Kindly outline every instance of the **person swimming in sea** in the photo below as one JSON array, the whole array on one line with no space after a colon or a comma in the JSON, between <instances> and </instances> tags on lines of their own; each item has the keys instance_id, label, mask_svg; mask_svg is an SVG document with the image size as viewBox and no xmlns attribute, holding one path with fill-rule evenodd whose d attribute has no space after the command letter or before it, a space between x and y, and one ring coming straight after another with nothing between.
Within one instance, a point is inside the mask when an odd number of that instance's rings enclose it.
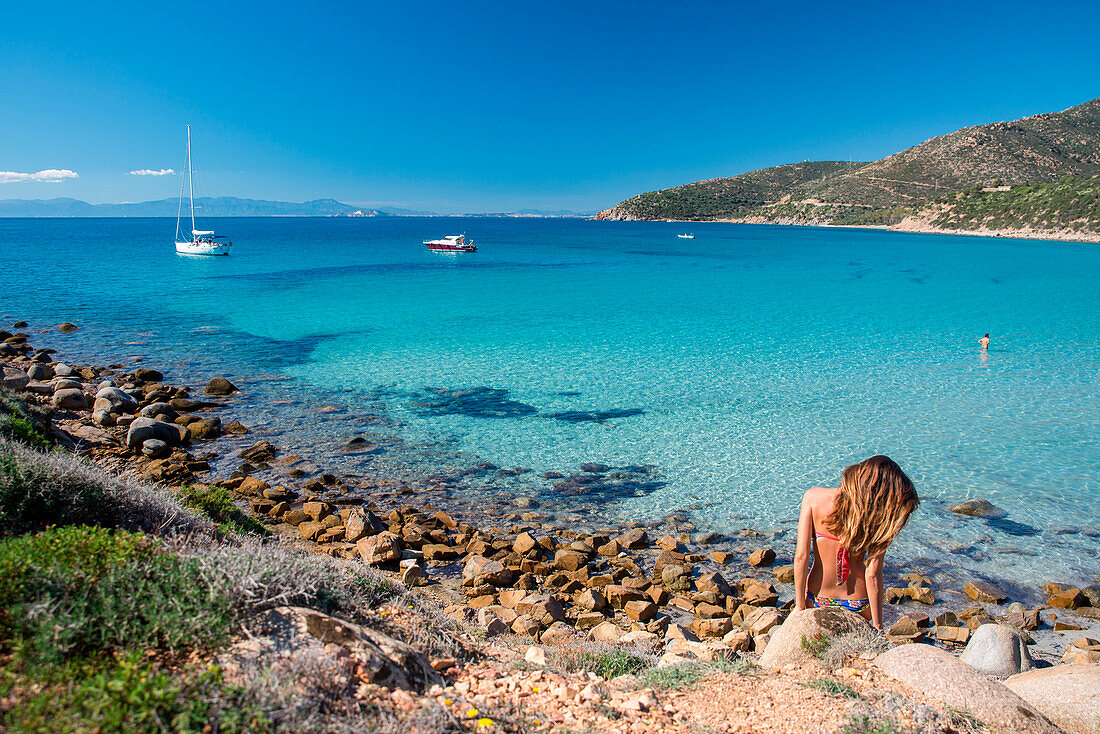
<instances>
[{"instance_id":1,"label":"person swimming in sea","mask_svg":"<svg viewBox=\"0 0 1100 734\"><path fill-rule=\"evenodd\" d=\"M795 558L795 610L831 606L842 607L865 617L878 629L882 629L884 592L883 563L885 553L920 503L913 483L895 462L886 456L878 455L846 468L838 488L813 487L804 493L800 511Z\"/></svg>"},{"instance_id":2,"label":"person swimming in sea","mask_svg":"<svg viewBox=\"0 0 1100 734\"><path fill-rule=\"evenodd\" d=\"M990 341L990 337L988 333L987 333L978 340L981 346L981 349L984 351L988 350L988 348Z\"/></svg>"}]
</instances>

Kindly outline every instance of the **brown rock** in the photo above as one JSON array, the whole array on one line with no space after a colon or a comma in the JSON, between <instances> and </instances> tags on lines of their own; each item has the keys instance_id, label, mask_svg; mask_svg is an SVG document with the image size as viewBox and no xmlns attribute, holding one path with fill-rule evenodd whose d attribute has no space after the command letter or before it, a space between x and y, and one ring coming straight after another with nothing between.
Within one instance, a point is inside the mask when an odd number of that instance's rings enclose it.
<instances>
[{"instance_id":1,"label":"brown rock","mask_svg":"<svg viewBox=\"0 0 1100 734\"><path fill-rule=\"evenodd\" d=\"M506 608L513 608L527 595L526 591L518 589L508 589L500 592L499 597L499 603Z\"/></svg>"},{"instance_id":2,"label":"brown rock","mask_svg":"<svg viewBox=\"0 0 1100 734\"><path fill-rule=\"evenodd\" d=\"M744 621L741 626L748 630L755 636L761 635L767 633L780 622L779 612L774 608L760 608L745 617Z\"/></svg>"},{"instance_id":3,"label":"brown rock","mask_svg":"<svg viewBox=\"0 0 1100 734\"><path fill-rule=\"evenodd\" d=\"M640 622L647 622L655 617L657 612L657 606L648 600L641 600L627 602L624 607L624 613L630 618Z\"/></svg>"},{"instance_id":4,"label":"brown rock","mask_svg":"<svg viewBox=\"0 0 1100 734\"><path fill-rule=\"evenodd\" d=\"M298 525L298 529L302 537L307 540L314 540L326 529L320 522L312 521L307 521Z\"/></svg>"},{"instance_id":5,"label":"brown rock","mask_svg":"<svg viewBox=\"0 0 1100 734\"><path fill-rule=\"evenodd\" d=\"M243 478L236 490L241 494L249 496L258 496L262 495L263 491L269 488L269 484L253 476L248 476Z\"/></svg>"},{"instance_id":6,"label":"brown rock","mask_svg":"<svg viewBox=\"0 0 1100 734\"><path fill-rule=\"evenodd\" d=\"M425 560L434 561L441 561L452 560L458 557L458 550L446 544L430 543L422 546L421 551Z\"/></svg>"},{"instance_id":7,"label":"brown rock","mask_svg":"<svg viewBox=\"0 0 1100 734\"><path fill-rule=\"evenodd\" d=\"M586 612L578 614L575 623L576 628L580 630L590 630L607 620L602 613L596 612Z\"/></svg>"},{"instance_id":8,"label":"brown rock","mask_svg":"<svg viewBox=\"0 0 1100 734\"><path fill-rule=\"evenodd\" d=\"M741 581L743 592L743 597L745 602L756 606L775 606L778 602L778 595L774 587L769 583L750 578L746 578Z\"/></svg>"},{"instance_id":9,"label":"brown rock","mask_svg":"<svg viewBox=\"0 0 1100 734\"><path fill-rule=\"evenodd\" d=\"M478 555L473 555L468 558L463 570L463 586L475 586L483 584L487 584L498 587L509 586L514 577L514 571L505 567L501 562Z\"/></svg>"},{"instance_id":10,"label":"brown rock","mask_svg":"<svg viewBox=\"0 0 1100 734\"><path fill-rule=\"evenodd\" d=\"M616 540L612 540L607 543L599 546L596 551L601 555L609 557L618 556L623 550L621 545Z\"/></svg>"},{"instance_id":11,"label":"brown rock","mask_svg":"<svg viewBox=\"0 0 1100 734\"><path fill-rule=\"evenodd\" d=\"M728 616L725 607L703 602L697 605L694 610L695 613L699 618L710 619Z\"/></svg>"},{"instance_id":12,"label":"brown rock","mask_svg":"<svg viewBox=\"0 0 1100 734\"><path fill-rule=\"evenodd\" d=\"M363 561L369 565L378 565L398 561L401 556L401 542L397 535L387 531L376 535L363 538L359 540L356 546Z\"/></svg>"},{"instance_id":13,"label":"brown rock","mask_svg":"<svg viewBox=\"0 0 1100 734\"><path fill-rule=\"evenodd\" d=\"M657 545L662 548L669 551L680 551L682 550L680 542L675 537L666 534L657 541Z\"/></svg>"},{"instance_id":14,"label":"brown rock","mask_svg":"<svg viewBox=\"0 0 1100 734\"><path fill-rule=\"evenodd\" d=\"M313 521L319 521L327 516L331 513L331 507L326 502L307 502L303 504L302 509Z\"/></svg>"},{"instance_id":15,"label":"brown rock","mask_svg":"<svg viewBox=\"0 0 1100 734\"><path fill-rule=\"evenodd\" d=\"M532 594L527 596L515 606L515 611L519 614L527 614L544 625L565 619L564 609L559 601L555 597L541 594Z\"/></svg>"},{"instance_id":16,"label":"brown rock","mask_svg":"<svg viewBox=\"0 0 1100 734\"><path fill-rule=\"evenodd\" d=\"M617 540L622 547L629 550L641 550L649 547L650 543L647 533L642 528L634 528L622 534Z\"/></svg>"},{"instance_id":17,"label":"brown rock","mask_svg":"<svg viewBox=\"0 0 1100 734\"><path fill-rule=\"evenodd\" d=\"M728 617L720 617L716 618L697 619L692 622L691 628L693 633L700 638L722 638L733 629L733 621Z\"/></svg>"},{"instance_id":18,"label":"brown rock","mask_svg":"<svg viewBox=\"0 0 1100 734\"><path fill-rule=\"evenodd\" d=\"M621 631L616 625L609 621L605 621L590 630L588 635L590 639L600 642L615 642L619 640L622 635Z\"/></svg>"},{"instance_id":19,"label":"brown rock","mask_svg":"<svg viewBox=\"0 0 1100 734\"><path fill-rule=\"evenodd\" d=\"M282 521L290 525L298 525L304 522L310 521L309 516L300 509L292 509L285 511L282 515Z\"/></svg>"},{"instance_id":20,"label":"brown rock","mask_svg":"<svg viewBox=\"0 0 1100 734\"><path fill-rule=\"evenodd\" d=\"M350 542L356 542L364 537L382 532L386 527L377 516L370 510L354 510L349 514L345 523L345 531L346 539Z\"/></svg>"},{"instance_id":21,"label":"brown rock","mask_svg":"<svg viewBox=\"0 0 1100 734\"><path fill-rule=\"evenodd\" d=\"M723 551L716 551L709 554L710 557L717 563L721 565L725 565L733 559L733 554Z\"/></svg>"},{"instance_id":22,"label":"brown rock","mask_svg":"<svg viewBox=\"0 0 1100 734\"><path fill-rule=\"evenodd\" d=\"M716 572L703 573L696 581L695 584L699 592L711 592L722 597L729 596L735 593L721 574Z\"/></svg>"},{"instance_id":23,"label":"brown rock","mask_svg":"<svg viewBox=\"0 0 1100 734\"><path fill-rule=\"evenodd\" d=\"M554 562L554 566L559 569L566 571L574 571L586 565L587 559L585 555L575 550L559 550L555 555Z\"/></svg>"},{"instance_id":24,"label":"brown rock","mask_svg":"<svg viewBox=\"0 0 1100 734\"><path fill-rule=\"evenodd\" d=\"M469 598L468 605L471 609L482 610L486 607L496 604L496 596L492 594L487 594Z\"/></svg>"},{"instance_id":25,"label":"brown rock","mask_svg":"<svg viewBox=\"0 0 1100 734\"><path fill-rule=\"evenodd\" d=\"M630 601L640 601L646 598L645 594L640 590L620 585L609 585L604 588L604 594L608 601L614 608L621 609Z\"/></svg>"},{"instance_id":26,"label":"brown rock","mask_svg":"<svg viewBox=\"0 0 1100 734\"><path fill-rule=\"evenodd\" d=\"M971 598L981 603L1000 604L1007 600L1007 596L993 585L983 581L971 581L966 584L964 588L964 593Z\"/></svg>"},{"instance_id":27,"label":"brown rock","mask_svg":"<svg viewBox=\"0 0 1100 734\"><path fill-rule=\"evenodd\" d=\"M537 539L528 532L524 532L517 536L513 544L513 551L519 555L525 555L540 547Z\"/></svg>"},{"instance_id":28,"label":"brown rock","mask_svg":"<svg viewBox=\"0 0 1100 734\"><path fill-rule=\"evenodd\" d=\"M270 462L277 454L277 450L269 441L263 440L258 442L245 451L241 453L241 458L244 460L254 464L258 464L264 462Z\"/></svg>"},{"instance_id":29,"label":"brown rock","mask_svg":"<svg viewBox=\"0 0 1100 734\"><path fill-rule=\"evenodd\" d=\"M774 561L776 557L774 550L767 548L754 550L750 555L749 560L750 565L755 566L760 566L771 565Z\"/></svg>"},{"instance_id":30,"label":"brown rock","mask_svg":"<svg viewBox=\"0 0 1100 734\"><path fill-rule=\"evenodd\" d=\"M598 590L592 589L588 589L579 594L576 600L576 605L581 608L593 612L598 612L607 607L607 602L606 597Z\"/></svg>"},{"instance_id":31,"label":"brown rock","mask_svg":"<svg viewBox=\"0 0 1100 734\"><path fill-rule=\"evenodd\" d=\"M1050 607L1073 610L1086 604L1086 600L1080 589L1076 588L1068 588L1059 591L1051 595L1047 603Z\"/></svg>"},{"instance_id":32,"label":"brown rock","mask_svg":"<svg viewBox=\"0 0 1100 734\"><path fill-rule=\"evenodd\" d=\"M511 625L511 629L517 634L531 637L535 637L541 628L538 622L532 617L528 615L520 614Z\"/></svg>"},{"instance_id":33,"label":"brown rock","mask_svg":"<svg viewBox=\"0 0 1100 734\"><path fill-rule=\"evenodd\" d=\"M794 565L783 565L774 569L772 573L774 578L781 583L794 583Z\"/></svg>"},{"instance_id":34,"label":"brown rock","mask_svg":"<svg viewBox=\"0 0 1100 734\"><path fill-rule=\"evenodd\" d=\"M239 389L225 378L219 377L215 377L208 382L204 390L206 394L223 396L232 394Z\"/></svg>"},{"instance_id":35,"label":"brown rock","mask_svg":"<svg viewBox=\"0 0 1100 734\"><path fill-rule=\"evenodd\" d=\"M935 636L938 641L951 644L962 645L968 641L971 631L968 627L961 627L938 626L935 629Z\"/></svg>"},{"instance_id":36,"label":"brown rock","mask_svg":"<svg viewBox=\"0 0 1100 734\"><path fill-rule=\"evenodd\" d=\"M923 635L923 632L914 620L907 616L903 616L888 629L887 634L891 639L896 638L902 638L907 641L915 639Z\"/></svg>"},{"instance_id":37,"label":"brown rock","mask_svg":"<svg viewBox=\"0 0 1100 734\"><path fill-rule=\"evenodd\" d=\"M1007 513L984 499L972 499L951 507L950 511L957 514L970 516L994 518L1003 518Z\"/></svg>"},{"instance_id":38,"label":"brown rock","mask_svg":"<svg viewBox=\"0 0 1100 734\"><path fill-rule=\"evenodd\" d=\"M662 586L653 585L645 592L652 602L659 606L663 606L669 602L670 595Z\"/></svg>"},{"instance_id":39,"label":"brown rock","mask_svg":"<svg viewBox=\"0 0 1100 734\"><path fill-rule=\"evenodd\" d=\"M455 529L459 524L449 515L441 509L432 516L439 524L448 529Z\"/></svg>"}]
</instances>

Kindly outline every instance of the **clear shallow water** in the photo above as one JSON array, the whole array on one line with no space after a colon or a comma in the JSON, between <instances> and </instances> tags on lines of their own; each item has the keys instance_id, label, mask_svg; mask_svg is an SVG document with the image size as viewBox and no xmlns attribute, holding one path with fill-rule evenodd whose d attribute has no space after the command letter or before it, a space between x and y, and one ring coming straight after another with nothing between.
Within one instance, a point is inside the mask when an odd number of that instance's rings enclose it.
<instances>
[{"instance_id":1,"label":"clear shallow water","mask_svg":"<svg viewBox=\"0 0 1100 734\"><path fill-rule=\"evenodd\" d=\"M695 241L674 237L686 225L559 220L329 219L233 219L216 223L238 243L230 258L188 259L173 254L168 220L0 220L0 312L48 326L70 319L84 327L71 338L54 332L38 344L114 358L138 353L187 375L283 376L265 388L270 396L311 395L349 407L348 419L312 420L290 407L263 406L263 419L299 429L313 441L339 443L364 414L384 414L400 462L438 471L486 461L535 470L509 482L539 490L550 505L597 504L609 519L649 519L689 507L698 526L727 531L749 526L781 533L777 544L790 543L801 491L814 484L835 485L842 467L876 452L892 455L916 480L924 505L898 543L899 556L932 569L953 567L1022 582L1057 579L1091 580L1100 573L1100 245L748 225L693 225ZM592 462L652 467L625 488L555 490L542 472L573 474ZM945 506L978 495L1008 510L1007 522L955 519ZM419 240L465 230L482 248L474 255L428 253ZM425 390L497 389L464 401ZM980 355L976 339L988 330L994 339L988 355ZM626 415L591 421L602 411L627 411Z\"/></svg>"}]
</instances>

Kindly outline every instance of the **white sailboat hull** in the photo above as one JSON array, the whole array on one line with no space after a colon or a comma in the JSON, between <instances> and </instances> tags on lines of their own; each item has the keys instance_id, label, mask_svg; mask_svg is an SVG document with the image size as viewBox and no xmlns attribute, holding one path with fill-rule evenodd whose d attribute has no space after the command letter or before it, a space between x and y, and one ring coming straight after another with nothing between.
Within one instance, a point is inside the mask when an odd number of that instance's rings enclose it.
<instances>
[{"instance_id":1,"label":"white sailboat hull","mask_svg":"<svg viewBox=\"0 0 1100 734\"><path fill-rule=\"evenodd\" d=\"M232 243L187 242L182 242L176 241L175 244L176 253L181 254L211 256L228 255Z\"/></svg>"}]
</instances>

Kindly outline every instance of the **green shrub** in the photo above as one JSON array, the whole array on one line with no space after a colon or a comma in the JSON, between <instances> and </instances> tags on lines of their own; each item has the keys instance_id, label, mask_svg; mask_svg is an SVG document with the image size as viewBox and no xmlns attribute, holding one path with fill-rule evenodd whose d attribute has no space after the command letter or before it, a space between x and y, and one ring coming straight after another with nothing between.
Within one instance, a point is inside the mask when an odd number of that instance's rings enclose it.
<instances>
[{"instance_id":1,"label":"green shrub","mask_svg":"<svg viewBox=\"0 0 1100 734\"><path fill-rule=\"evenodd\" d=\"M180 497L184 504L198 510L215 522L227 533L254 533L267 536L271 532L261 523L235 505L228 490L222 487L211 487L203 488L190 485L181 488Z\"/></svg>"},{"instance_id":2,"label":"green shrub","mask_svg":"<svg viewBox=\"0 0 1100 734\"><path fill-rule=\"evenodd\" d=\"M213 593L197 561L173 554L161 542L144 535L73 526L0 541L0 636L22 656L31 661L58 661L115 649L154 648L173 650L216 645L229 633L230 607L224 595Z\"/></svg>"},{"instance_id":3,"label":"green shrub","mask_svg":"<svg viewBox=\"0 0 1100 734\"><path fill-rule=\"evenodd\" d=\"M44 529L49 525L71 524L94 521L103 514L105 499L103 487L78 477L66 477L51 471L43 464L26 461L0 444L0 535Z\"/></svg>"},{"instance_id":4,"label":"green shrub","mask_svg":"<svg viewBox=\"0 0 1100 734\"><path fill-rule=\"evenodd\" d=\"M822 633L818 633L812 636L803 635L801 638L801 644L802 648L815 657L820 657L825 654L829 646L829 641L827 636Z\"/></svg>"},{"instance_id":5,"label":"green shrub","mask_svg":"<svg viewBox=\"0 0 1100 734\"><path fill-rule=\"evenodd\" d=\"M639 675L639 681L644 685L658 690L679 689L695 686L709 671L709 667L699 662L689 662L662 668L654 668L646 670Z\"/></svg>"},{"instance_id":6,"label":"green shrub","mask_svg":"<svg viewBox=\"0 0 1100 734\"><path fill-rule=\"evenodd\" d=\"M851 698L861 698L860 694L849 685L839 682L829 678L816 678L803 685L806 687L817 689L830 695Z\"/></svg>"},{"instance_id":7,"label":"green shrub","mask_svg":"<svg viewBox=\"0 0 1100 734\"><path fill-rule=\"evenodd\" d=\"M49 447L49 442L40 430L41 416L35 414L26 404L7 393L0 393L0 437L14 441L18 441L43 451Z\"/></svg>"},{"instance_id":8,"label":"green shrub","mask_svg":"<svg viewBox=\"0 0 1100 734\"><path fill-rule=\"evenodd\" d=\"M554 662L568 672L591 671L608 680L621 675L637 673L653 665L653 659L607 645L577 645L575 646L564 646L554 651Z\"/></svg>"},{"instance_id":9,"label":"green shrub","mask_svg":"<svg viewBox=\"0 0 1100 734\"><path fill-rule=\"evenodd\" d=\"M3 729L14 734L46 734L54 732L136 732L152 734L213 731L222 734L272 731L273 725L256 707L243 702L242 690L223 684L218 668L169 671L161 669L138 653L133 652L116 658L102 658L22 671L34 685L19 688L24 694L0 720ZM7 676L15 671L5 670Z\"/></svg>"}]
</instances>

